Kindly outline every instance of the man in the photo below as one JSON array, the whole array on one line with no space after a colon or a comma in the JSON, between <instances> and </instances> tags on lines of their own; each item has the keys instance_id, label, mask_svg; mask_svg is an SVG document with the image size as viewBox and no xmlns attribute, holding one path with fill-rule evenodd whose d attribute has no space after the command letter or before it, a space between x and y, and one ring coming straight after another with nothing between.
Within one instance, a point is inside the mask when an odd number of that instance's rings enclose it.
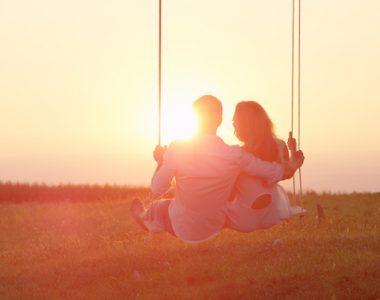
<instances>
[{"instance_id":1,"label":"man","mask_svg":"<svg viewBox=\"0 0 380 300\"><path fill-rule=\"evenodd\" d=\"M291 178L296 170L303 164L304 157L301 151L297 152L296 156L288 162L281 165L277 163L264 162L245 152L238 146L231 146L224 143L222 139L217 136L217 130L222 121L222 103L214 96L207 95L199 98L193 104L193 108L197 115L198 127L197 134L190 140L173 142L167 149L157 146L153 155L158 164L156 171L152 179L151 188L154 195L163 195L170 187L172 180L175 179L175 197L171 200L155 200L146 211L139 200L134 200L131 209L132 214L136 221L146 229L152 231L166 231L187 242L197 242L209 239L218 233L225 225L227 203L238 175L242 172L265 179L269 184L285 179Z\"/></svg>"}]
</instances>

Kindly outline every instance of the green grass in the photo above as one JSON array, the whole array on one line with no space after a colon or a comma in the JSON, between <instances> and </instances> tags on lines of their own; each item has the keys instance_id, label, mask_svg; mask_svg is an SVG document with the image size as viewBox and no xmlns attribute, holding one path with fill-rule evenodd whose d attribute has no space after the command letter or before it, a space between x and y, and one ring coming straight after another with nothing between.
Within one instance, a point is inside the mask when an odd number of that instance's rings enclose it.
<instances>
[{"instance_id":1,"label":"green grass","mask_svg":"<svg viewBox=\"0 0 380 300\"><path fill-rule=\"evenodd\" d=\"M150 196L148 190L136 189L125 198L117 194L110 198L93 201L33 201L14 203L3 198L0 204L0 299L380 299L380 194L322 194L308 193L303 201L310 213L302 219L296 218L287 223L268 229L245 234L226 230L210 241L197 244L186 244L167 234L149 234L141 230L130 217L128 211L130 202L136 194L148 204ZM320 225L315 217L315 206L318 201L325 208L326 220ZM272 246L276 238L282 241L278 246Z\"/></svg>"}]
</instances>

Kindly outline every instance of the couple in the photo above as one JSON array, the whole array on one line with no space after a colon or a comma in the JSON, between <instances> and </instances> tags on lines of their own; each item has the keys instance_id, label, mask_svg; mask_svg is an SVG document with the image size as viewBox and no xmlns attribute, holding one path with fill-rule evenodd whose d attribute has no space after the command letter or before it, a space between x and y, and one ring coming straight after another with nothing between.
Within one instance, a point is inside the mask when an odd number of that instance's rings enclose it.
<instances>
[{"instance_id":1,"label":"couple","mask_svg":"<svg viewBox=\"0 0 380 300\"><path fill-rule=\"evenodd\" d=\"M132 216L146 230L155 232L166 231L186 242L198 242L212 238L224 227L245 232L261 228L266 228L279 223L297 213L291 210L286 193L276 182L291 178L304 161L304 157L302 151L293 151L289 160L288 150L285 143L275 138L270 120L263 108L258 103L251 101L241 102L237 105L233 120L236 136L244 143L243 147L226 145L216 132L222 121L222 104L215 96L205 95L196 100L192 105L197 116L198 132L192 139L172 142L167 149L157 146L153 154L158 165L152 179L151 187L153 194L158 196L166 193L175 178L175 198L168 200L155 200L146 210L140 201L135 198L131 207Z\"/></svg>"}]
</instances>

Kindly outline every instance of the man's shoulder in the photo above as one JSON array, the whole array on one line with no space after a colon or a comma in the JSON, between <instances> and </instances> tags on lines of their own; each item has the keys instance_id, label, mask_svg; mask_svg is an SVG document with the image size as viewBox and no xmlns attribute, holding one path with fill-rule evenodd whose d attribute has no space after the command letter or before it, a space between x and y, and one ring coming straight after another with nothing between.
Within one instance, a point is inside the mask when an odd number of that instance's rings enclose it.
<instances>
[{"instance_id":1,"label":"man's shoulder","mask_svg":"<svg viewBox=\"0 0 380 300\"><path fill-rule=\"evenodd\" d=\"M182 139L184 140L175 140L170 143L166 152L170 154L170 156L174 156L183 155L192 150L190 150L193 146L191 141L187 139Z\"/></svg>"},{"instance_id":2,"label":"man's shoulder","mask_svg":"<svg viewBox=\"0 0 380 300\"><path fill-rule=\"evenodd\" d=\"M235 160L242 156L243 150L239 145L230 145L225 143L220 137L216 136L209 136L207 137L197 137L188 139L178 140L171 142L168 148L169 151L177 156L182 154L184 155L188 154L201 153L212 153L217 156L225 156Z\"/></svg>"},{"instance_id":3,"label":"man's shoulder","mask_svg":"<svg viewBox=\"0 0 380 300\"><path fill-rule=\"evenodd\" d=\"M191 146L191 144L190 140L184 139L182 140L175 140L170 143L168 147L168 149L174 150L174 151L178 150L177 151L181 149L185 149Z\"/></svg>"},{"instance_id":4,"label":"man's shoulder","mask_svg":"<svg viewBox=\"0 0 380 300\"><path fill-rule=\"evenodd\" d=\"M243 153L244 152L242 148L240 147L242 146L236 145L230 145L226 144L228 150L231 154L241 156Z\"/></svg>"},{"instance_id":5,"label":"man's shoulder","mask_svg":"<svg viewBox=\"0 0 380 300\"><path fill-rule=\"evenodd\" d=\"M231 160L236 162L240 162L244 153L244 151L241 147L241 146L234 144L236 145L232 145L224 143L223 147L223 151Z\"/></svg>"}]
</instances>

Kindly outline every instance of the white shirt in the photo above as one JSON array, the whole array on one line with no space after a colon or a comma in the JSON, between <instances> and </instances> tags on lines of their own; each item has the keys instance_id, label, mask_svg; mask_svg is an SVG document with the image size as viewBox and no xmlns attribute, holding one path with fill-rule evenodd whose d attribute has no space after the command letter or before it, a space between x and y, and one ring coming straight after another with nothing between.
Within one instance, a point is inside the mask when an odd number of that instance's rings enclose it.
<instances>
[{"instance_id":1,"label":"white shirt","mask_svg":"<svg viewBox=\"0 0 380 300\"><path fill-rule=\"evenodd\" d=\"M223 228L226 219L227 203L238 175L242 172L263 178L270 183L278 182L283 176L283 167L277 163L264 162L245 152L238 146L231 146L224 143L222 139L214 135L203 134L197 136L190 140L173 142L168 148L164 155L162 166L154 175L152 179L151 189L154 194L164 194L169 188L174 177L176 181L175 196L169 207L169 214L174 232L177 237L185 241L200 241L208 239L219 232Z\"/></svg>"},{"instance_id":2,"label":"white shirt","mask_svg":"<svg viewBox=\"0 0 380 300\"><path fill-rule=\"evenodd\" d=\"M263 184L262 180L254 176L250 176L246 174L240 174L235 185L235 190L236 194L234 200L228 203L227 219L226 227L243 232L249 232L261 228L268 228L283 221L293 216L305 214L306 210L298 206L291 206L286 191L278 184ZM278 149L276 161L281 163L289 160L287 147L284 141L276 139ZM270 204L264 208L260 209L251 209L254 203L261 195L269 195L271 200Z\"/></svg>"}]
</instances>

